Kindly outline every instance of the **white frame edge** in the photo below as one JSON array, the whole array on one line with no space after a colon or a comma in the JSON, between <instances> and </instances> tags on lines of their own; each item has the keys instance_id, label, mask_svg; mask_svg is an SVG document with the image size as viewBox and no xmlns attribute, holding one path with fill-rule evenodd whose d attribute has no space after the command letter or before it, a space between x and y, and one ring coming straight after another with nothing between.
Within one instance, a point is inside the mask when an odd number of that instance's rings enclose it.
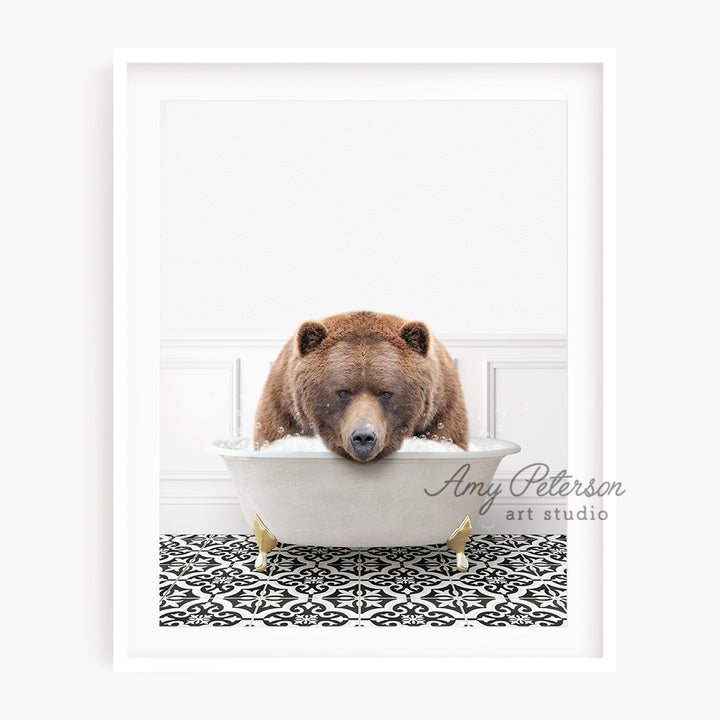
<instances>
[{"instance_id":1,"label":"white frame edge","mask_svg":"<svg viewBox=\"0 0 720 720\"><path fill-rule=\"evenodd\" d=\"M127 362L128 342L127 283L128 277L127 246L127 68L130 61L123 53L115 51L113 72L113 565L113 656L115 669L132 669L127 657L127 619L128 615L127 586L128 561L127 552L127 471L128 371Z\"/></svg>"},{"instance_id":2,"label":"white frame edge","mask_svg":"<svg viewBox=\"0 0 720 720\"><path fill-rule=\"evenodd\" d=\"M543 671L568 672L614 672L617 666L617 503L613 497L604 498L610 516L603 526L603 656L599 658L374 658L336 658L331 663L325 658L128 658L127 635L128 602L127 593L128 558L127 553L128 508L127 503L128 340L127 187L127 67L134 63L440 63L593 63L603 67L602 103L603 221L603 475L617 478L617 364L616 103L617 71L615 48L547 49L174 49L115 49L114 54L113 81L113 416L113 654L115 671L200 672L239 671L253 672L308 671L466 672L470 671L513 672Z\"/></svg>"},{"instance_id":3,"label":"white frame edge","mask_svg":"<svg viewBox=\"0 0 720 720\"><path fill-rule=\"evenodd\" d=\"M603 52L603 129L602 133L603 145L602 161L603 175L602 195L603 209L603 280L602 284L603 322L602 330L603 352L603 476L618 480L617 437L618 386L617 381L617 292L618 255L617 250L617 106L617 52L609 49ZM617 607L618 505L616 497L611 495L604 499L609 516L604 525L603 550L603 652L607 670L613 671L617 670Z\"/></svg>"}]
</instances>

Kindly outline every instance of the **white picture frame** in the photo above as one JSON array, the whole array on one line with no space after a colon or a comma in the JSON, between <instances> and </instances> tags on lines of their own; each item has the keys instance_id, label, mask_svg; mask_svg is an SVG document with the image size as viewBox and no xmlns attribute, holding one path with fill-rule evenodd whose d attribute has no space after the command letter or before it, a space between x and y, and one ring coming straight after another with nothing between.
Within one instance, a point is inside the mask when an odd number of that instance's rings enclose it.
<instances>
[{"instance_id":1,"label":"white picture frame","mask_svg":"<svg viewBox=\"0 0 720 720\"><path fill-rule=\"evenodd\" d=\"M538 82L505 87L501 80L491 89L495 97L556 97L568 102L568 315L569 467L580 478L601 468L604 480L616 479L616 420L615 55L613 50L191 50L128 49L115 51L114 86L114 657L116 671L246 671L291 670L354 671L360 670L425 671L513 670L518 671L607 671L616 669L616 504L611 496L604 500L609 518L601 523L572 523L568 532L569 620L563 628L384 629L367 628L348 651L345 631L331 628L258 630L251 639L226 628L158 628L157 595L152 579L157 577L157 461L152 429L157 427L156 385L153 379L158 367L157 334L157 251L150 244L139 259L128 239L134 233L153 238L152 212L143 216L140 227L130 197L128 159L128 82L130 69L139 65L175 67L177 71L258 63L303 65L309 71L325 64L421 64L427 67L475 65L528 67ZM574 66L592 66L601 75L602 97L598 104ZM152 202L154 155L147 152L143 176L149 184L143 191ZM161 89L163 101L177 96L178 86L171 83ZM543 68L562 77L562 81L542 79ZM146 430L138 444L138 426ZM579 505L579 499L570 499L569 508Z\"/></svg>"}]
</instances>

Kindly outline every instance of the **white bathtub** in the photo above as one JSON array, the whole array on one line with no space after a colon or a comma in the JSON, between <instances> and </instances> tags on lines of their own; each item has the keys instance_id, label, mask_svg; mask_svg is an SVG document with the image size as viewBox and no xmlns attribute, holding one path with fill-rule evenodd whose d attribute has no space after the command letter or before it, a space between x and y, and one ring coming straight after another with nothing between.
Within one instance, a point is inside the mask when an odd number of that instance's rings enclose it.
<instances>
[{"instance_id":1,"label":"white bathtub","mask_svg":"<svg viewBox=\"0 0 720 720\"><path fill-rule=\"evenodd\" d=\"M315 452L252 451L231 449L222 446L226 441L219 440L209 444L207 450L222 457L235 483L244 515L257 532L258 520L278 541L305 545L354 547L422 545L445 542L467 519L476 520L485 497L477 492L481 484L486 491L503 457L521 451L517 444L502 440L474 438L469 452L398 452L376 463L364 465L343 459L329 451ZM469 535L469 521L465 527Z\"/></svg>"}]
</instances>

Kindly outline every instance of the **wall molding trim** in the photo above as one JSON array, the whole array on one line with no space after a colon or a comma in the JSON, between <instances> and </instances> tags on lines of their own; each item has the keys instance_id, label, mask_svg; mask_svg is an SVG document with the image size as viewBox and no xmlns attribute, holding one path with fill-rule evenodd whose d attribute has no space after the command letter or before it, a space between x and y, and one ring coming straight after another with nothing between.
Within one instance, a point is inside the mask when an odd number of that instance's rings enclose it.
<instances>
[{"instance_id":1,"label":"wall molding trim","mask_svg":"<svg viewBox=\"0 0 720 720\"><path fill-rule=\"evenodd\" d=\"M201 482L208 481L229 481L230 477L228 473L208 471L204 470L193 470L185 472L161 473L159 477L161 482L166 481L172 482L175 481L197 481Z\"/></svg>"},{"instance_id":2,"label":"wall molding trim","mask_svg":"<svg viewBox=\"0 0 720 720\"><path fill-rule=\"evenodd\" d=\"M228 391L231 398L229 424L229 435L236 435L239 427L239 419L242 411L240 390L241 384L242 359L226 360L216 360L200 359L189 357L160 357L160 370L225 370L228 374ZM205 474L201 470L199 474Z\"/></svg>"},{"instance_id":3,"label":"wall molding trim","mask_svg":"<svg viewBox=\"0 0 720 720\"><path fill-rule=\"evenodd\" d=\"M168 505L211 505L234 506L241 507L240 501L234 497L230 496L209 496L195 497L179 495L164 495L161 500L161 506Z\"/></svg>"},{"instance_id":4,"label":"wall molding trim","mask_svg":"<svg viewBox=\"0 0 720 720\"><path fill-rule=\"evenodd\" d=\"M183 497L178 495L161 498L160 507L160 532L164 534L197 533L222 534L252 534L243 514L241 504L232 497L223 496ZM473 534L494 533L522 534L537 533L566 533L568 523L562 518L554 518L554 509L564 510L568 507L564 499L552 500L544 498L516 498L511 497L497 500L487 512L473 520ZM509 510L517 516L513 519L508 519ZM552 514L549 520L544 517L548 509ZM528 516L527 509L532 510L532 519Z\"/></svg>"},{"instance_id":5,"label":"wall molding trim","mask_svg":"<svg viewBox=\"0 0 720 720\"><path fill-rule=\"evenodd\" d=\"M531 334L481 334L439 335L438 337L443 344L459 347L481 348L486 347L511 347L534 348L538 347L557 348L567 348L567 336L563 334ZM283 345L289 337L269 337L217 337L213 338L191 337L167 337L159 339L161 349L173 350L190 348L196 349L243 348L272 348Z\"/></svg>"},{"instance_id":6,"label":"wall molding trim","mask_svg":"<svg viewBox=\"0 0 720 720\"><path fill-rule=\"evenodd\" d=\"M497 386L496 371L500 369L534 369L538 370L549 369L567 369L567 361L559 359L536 359L532 358L522 359L494 359L486 361L487 393L487 411L486 426L490 437L496 437L496 390Z\"/></svg>"}]
</instances>

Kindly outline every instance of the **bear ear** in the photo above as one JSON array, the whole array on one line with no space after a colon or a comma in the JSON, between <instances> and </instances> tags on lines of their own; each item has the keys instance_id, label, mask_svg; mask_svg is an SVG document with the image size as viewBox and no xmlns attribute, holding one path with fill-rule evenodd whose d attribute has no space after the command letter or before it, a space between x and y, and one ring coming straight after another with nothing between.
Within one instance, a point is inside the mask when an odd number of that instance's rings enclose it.
<instances>
[{"instance_id":1,"label":"bear ear","mask_svg":"<svg viewBox=\"0 0 720 720\"><path fill-rule=\"evenodd\" d=\"M316 349L327 336L327 331L324 325L315 321L307 321L302 324L297 333L297 345L300 355L304 356Z\"/></svg>"},{"instance_id":2,"label":"bear ear","mask_svg":"<svg viewBox=\"0 0 720 720\"><path fill-rule=\"evenodd\" d=\"M404 324L400 330L400 336L406 343L410 349L424 356L428 353L430 342L430 333L427 327L424 323L417 321L413 321Z\"/></svg>"}]
</instances>

